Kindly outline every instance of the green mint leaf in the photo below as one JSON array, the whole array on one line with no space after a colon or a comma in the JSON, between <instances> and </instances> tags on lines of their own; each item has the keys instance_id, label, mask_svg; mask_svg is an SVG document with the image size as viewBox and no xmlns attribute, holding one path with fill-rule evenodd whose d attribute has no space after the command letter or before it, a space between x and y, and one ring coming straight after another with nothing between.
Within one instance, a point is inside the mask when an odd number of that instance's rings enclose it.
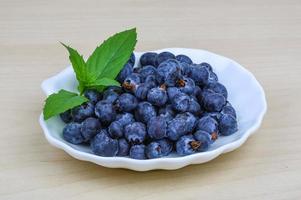
<instances>
[{"instance_id":1,"label":"green mint leaf","mask_svg":"<svg viewBox=\"0 0 301 200\"><path fill-rule=\"evenodd\" d=\"M128 60L130 56L134 49L135 45L137 41L137 37L136 28L132 28L134 29L127 30L116 34L104 41L101 45L96 48L92 54L88 59L86 63L89 72L89 83L93 83L102 78L105 77L112 79L116 79L115 78Z\"/></svg>"},{"instance_id":2,"label":"green mint leaf","mask_svg":"<svg viewBox=\"0 0 301 200\"><path fill-rule=\"evenodd\" d=\"M76 76L77 79L79 83L79 87L78 88L81 93L83 92L84 88L85 85L89 78L89 75L87 69L86 64L84 60L82 55L81 55L74 49L68 46L63 43L60 43L68 50L69 54L69 59L75 72Z\"/></svg>"},{"instance_id":3,"label":"green mint leaf","mask_svg":"<svg viewBox=\"0 0 301 200\"><path fill-rule=\"evenodd\" d=\"M104 77L104 78L97 79L93 84L88 85L88 87L92 87L105 86L120 86L120 83L117 81L116 80Z\"/></svg>"},{"instance_id":4,"label":"green mint leaf","mask_svg":"<svg viewBox=\"0 0 301 200\"><path fill-rule=\"evenodd\" d=\"M88 99L83 96L79 96L78 94L74 93L65 90L61 90L57 93L51 94L51 95L47 97L46 102L44 106L43 112L44 116L44 120L46 120L54 116L64 112L76 106L83 104L83 103L88 101Z\"/></svg>"}]
</instances>

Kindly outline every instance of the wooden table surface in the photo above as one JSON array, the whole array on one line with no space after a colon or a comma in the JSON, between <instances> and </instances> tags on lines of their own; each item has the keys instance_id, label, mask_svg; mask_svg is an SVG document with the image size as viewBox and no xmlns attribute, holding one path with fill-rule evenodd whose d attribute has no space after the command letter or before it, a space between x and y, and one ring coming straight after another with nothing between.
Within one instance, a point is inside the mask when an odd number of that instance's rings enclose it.
<instances>
[{"instance_id":1,"label":"wooden table surface","mask_svg":"<svg viewBox=\"0 0 301 200\"><path fill-rule=\"evenodd\" d=\"M26 1L8 0L0 0L0 122L1 126L0 143L0 199L174 199L259 199L301 199L301 106L301 0L280 1L268 0L239 1L235 0L223 1L177 1L120 0L116 1L80 1L62 0L46 1L30 0ZM123 169L110 169L74 159L64 152L49 145L42 133L38 120L45 97L40 88L42 80L59 72L69 64L67 52L57 41L63 41L79 49L84 55L88 55L102 40L114 33L132 27L138 27L138 43L135 50L149 50L170 47L184 47L206 49L233 58L252 72L263 86L267 95L268 111L261 128L238 150L221 156L209 163L190 166L174 171L153 171L140 173Z\"/></svg>"}]
</instances>

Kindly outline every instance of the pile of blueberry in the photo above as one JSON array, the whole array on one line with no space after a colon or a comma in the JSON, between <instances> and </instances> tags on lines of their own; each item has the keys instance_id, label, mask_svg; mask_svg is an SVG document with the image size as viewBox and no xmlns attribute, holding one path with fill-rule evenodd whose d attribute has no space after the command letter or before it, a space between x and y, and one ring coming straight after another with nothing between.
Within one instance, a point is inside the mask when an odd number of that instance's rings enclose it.
<instances>
[{"instance_id":1,"label":"pile of blueberry","mask_svg":"<svg viewBox=\"0 0 301 200\"><path fill-rule=\"evenodd\" d=\"M65 140L73 144L89 144L93 153L102 156L128 156L135 159L149 159L162 157L174 152L181 156L206 151L219 136L227 136L237 132L236 112L227 99L228 94L226 88L220 83L210 64L206 63L195 64L187 55L175 55L169 52L156 53L148 52L141 55L139 68L133 68L135 58L134 53L119 74L117 80L121 83L122 87L113 86L100 93L95 90L87 90L84 94L89 100L89 102L67 111L61 115L61 119L67 124L63 130L63 136Z\"/></svg>"}]
</instances>

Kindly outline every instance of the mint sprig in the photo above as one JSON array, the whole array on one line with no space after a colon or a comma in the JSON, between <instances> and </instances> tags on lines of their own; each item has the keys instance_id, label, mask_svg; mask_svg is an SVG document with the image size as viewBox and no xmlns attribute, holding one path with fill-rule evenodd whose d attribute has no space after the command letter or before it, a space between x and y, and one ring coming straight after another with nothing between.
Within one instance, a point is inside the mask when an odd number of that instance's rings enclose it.
<instances>
[{"instance_id":1,"label":"mint sprig","mask_svg":"<svg viewBox=\"0 0 301 200\"><path fill-rule=\"evenodd\" d=\"M46 100L43 111L45 121L46 120L67 110L82 104L88 100L82 95L85 90L91 88L101 90L107 86L111 86L112 85L117 86L121 85L115 79L118 74L125 64L128 61L137 41L136 27L116 34L110 37L97 47L85 63L85 61L78 51L63 43L61 44L69 51L69 58L79 83L78 88L79 94L69 92L65 90L61 90L57 93L50 95Z\"/></svg>"}]
</instances>

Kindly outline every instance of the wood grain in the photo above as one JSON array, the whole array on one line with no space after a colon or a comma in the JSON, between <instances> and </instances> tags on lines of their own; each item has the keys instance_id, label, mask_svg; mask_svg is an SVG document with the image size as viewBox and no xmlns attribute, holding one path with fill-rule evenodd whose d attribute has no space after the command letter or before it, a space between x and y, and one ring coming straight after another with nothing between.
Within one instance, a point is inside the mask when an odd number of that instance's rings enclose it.
<instances>
[{"instance_id":1,"label":"wood grain","mask_svg":"<svg viewBox=\"0 0 301 200\"><path fill-rule=\"evenodd\" d=\"M301 0L278 1L267 0L239 1L235 0L223 1L206 1L180 0L168 1L159 0L79 1L64 0L44 1L30 0L26 1L8 0L0 0L0 122L1 126L0 143L0 199L174 199L286 199L301 199L301 122L301 91L301 69L300 65L301 49ZM206 49L230 57L242 64L255 75L266 91L268 103L268 111L261 129L238 150L221 156L209 163L191 166L175 171L154 171L141 173L120 169L109 169L89 163L75 160L62 151L49 145L43 135L37 119L43 105L44 96L39 86L42 80L59 72L69 63L66 51L57 41L63 41L77 48L87 56L99 42L113 33L134 26L138 28L139 40L136 50L148 50L169 47L182 47Z\"/></svg>"}]
</instances>

